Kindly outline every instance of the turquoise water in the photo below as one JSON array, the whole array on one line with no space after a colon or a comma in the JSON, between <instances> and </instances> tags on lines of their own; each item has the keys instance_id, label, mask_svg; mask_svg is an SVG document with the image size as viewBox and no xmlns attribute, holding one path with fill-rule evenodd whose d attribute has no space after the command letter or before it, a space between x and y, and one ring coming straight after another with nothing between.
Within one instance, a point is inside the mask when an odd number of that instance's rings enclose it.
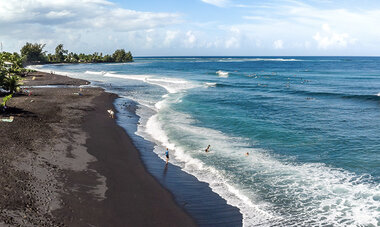
<instances>
[{"instance_id":1,"label":"turquoise water","mask_svg":"<svg viewBox=\"0 0 380 227\"><path fill-rule=\"evenodd\" d=\"M158 58L136 58L134 63L111 64L46 65L39 69L61 73L90 80L94 83L118 94L123 98L131 99L139 103L136 113L140 118L136 134L157 144L154 151L159 157L164 158L164 146L171 150L171 163L177 165L200 180L209 183L211 188L230 204L239 208L243 216L243 225L351 225L380 226L380 124L380 58L351 57L162 57ZM209 143L212 149L209 153L203 152Z\"/></svg>"}]
</instances>

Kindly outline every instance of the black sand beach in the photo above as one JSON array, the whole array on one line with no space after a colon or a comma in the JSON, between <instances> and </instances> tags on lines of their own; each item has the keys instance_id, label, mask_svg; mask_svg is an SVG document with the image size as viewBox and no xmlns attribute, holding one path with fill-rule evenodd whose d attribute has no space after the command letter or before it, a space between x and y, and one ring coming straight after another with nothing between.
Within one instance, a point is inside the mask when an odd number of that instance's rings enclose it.
<instances>
[{"instance_id":1,"label":"black sand beach","mask_svg":"<svg viewBox=\"0 0 380 227\"><path fill-rule=\"evenodd\" d=\"M105 92L99 88L57 87L59 88L30 88L30 97L27 93L14 97L9 103L9 108L1 117L15 116L13 123L1 122L0 127L1 138L0 157L0 190L3 194L0 198L0 225L7 224L13 226L195 226L195 221L175 203L172 195L157 182L147 171L141 161L137 150L123 129L107 114L106 110L113 107L113 102L116 96ZM44 85L85 85L86 81L38 72L28 76L24 82L25 86Z\"/></svg>"}]
</instances>

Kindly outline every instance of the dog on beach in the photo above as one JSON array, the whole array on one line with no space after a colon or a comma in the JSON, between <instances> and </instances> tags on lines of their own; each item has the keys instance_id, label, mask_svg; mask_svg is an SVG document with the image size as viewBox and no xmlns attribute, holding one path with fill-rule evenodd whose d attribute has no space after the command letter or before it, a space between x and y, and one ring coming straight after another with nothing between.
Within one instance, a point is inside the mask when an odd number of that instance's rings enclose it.
<instances>
[{"instance_id":1,"label":"dog on beach","mask_svg":"<svg viewBox=\"0 0 380 227\"><path fill-rule=\"evenodd\" d=\"M111 118L114 118L114 111L112 109L108 109L107 112L109 113Z\"/></svg>"}]
</instances>

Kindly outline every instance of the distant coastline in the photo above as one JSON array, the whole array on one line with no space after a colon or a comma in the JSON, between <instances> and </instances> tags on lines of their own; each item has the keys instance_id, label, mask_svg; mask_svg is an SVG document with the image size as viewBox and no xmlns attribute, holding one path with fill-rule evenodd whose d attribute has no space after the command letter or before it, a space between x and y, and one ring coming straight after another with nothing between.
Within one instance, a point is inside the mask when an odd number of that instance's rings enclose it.
<instances>
[{"instance_id":1,"label":"distant coastline","mask_svg":"<svg viewBox=\"0 0 380 227\"><path fill-rule=\"evenodd\" d=\"M129 50L127 53L124 49L118 49L113 52L113 54L109 54L103 55L103 53L95 52L92 54L76 53L70 52L66 49L64 49L64 44L59 44L55 49L55 54L48 53L43 50L46 45L47 44L29 43L28 42L20 49L23 65L46 64L69 63L111 63L132 62L133 58L132 54Z\"/></svg>"}]
</instances>

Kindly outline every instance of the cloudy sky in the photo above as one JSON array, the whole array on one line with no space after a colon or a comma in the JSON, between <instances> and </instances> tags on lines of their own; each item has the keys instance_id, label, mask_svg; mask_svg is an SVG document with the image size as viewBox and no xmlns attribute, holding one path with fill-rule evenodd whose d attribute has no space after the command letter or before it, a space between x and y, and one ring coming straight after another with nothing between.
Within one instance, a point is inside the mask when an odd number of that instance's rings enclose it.
<instances>
[{"instance_id":1,"label":"cloudy sky","mask_svg":"<svg viewBox=\"0 0 380 227\"><path fill-rule=\"evenodd\" d=\"M167 56L236 55L240 56L313 55L380 56L380 0L264 0L144 0L0 0L0 41L5 51L18 51L27 42L47 43L46 50L52 52L57 44L62 43L69 51L89 53L96 52L110 53L119 47L132 51L134 56Z\"/></svg>"}]
</instances>

